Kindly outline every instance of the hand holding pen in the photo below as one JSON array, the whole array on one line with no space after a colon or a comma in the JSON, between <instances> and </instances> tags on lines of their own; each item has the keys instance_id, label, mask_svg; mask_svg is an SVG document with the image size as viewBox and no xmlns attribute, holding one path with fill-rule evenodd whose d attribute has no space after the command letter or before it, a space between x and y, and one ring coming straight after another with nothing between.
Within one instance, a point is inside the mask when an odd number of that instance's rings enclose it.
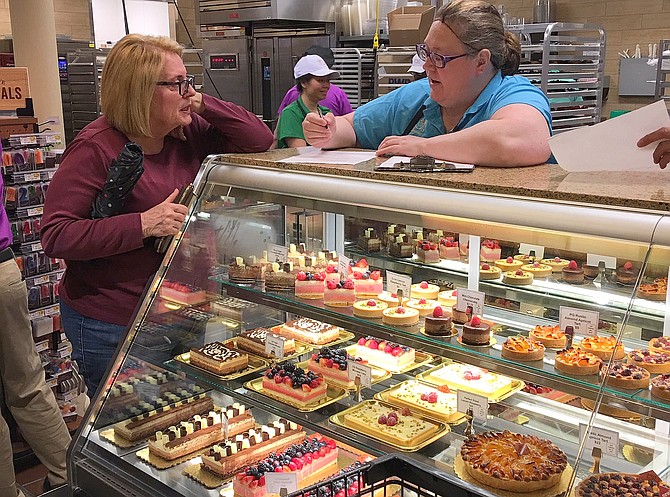
<instances>
[{"instance_id":1,"label":"hand holding pen","mask_svg":"<svg viewBox=\"0 0 670 497\"><path fill-rule=\"evenodd\" d=\"M324 115L320 115L321 111L317 108L319 113L308 113L303 122L303 131L306 142L312 146L321 147L329 143L335 133L336 127L336 123L334 115L331 113Z\"/></svg>"}]
</instances>

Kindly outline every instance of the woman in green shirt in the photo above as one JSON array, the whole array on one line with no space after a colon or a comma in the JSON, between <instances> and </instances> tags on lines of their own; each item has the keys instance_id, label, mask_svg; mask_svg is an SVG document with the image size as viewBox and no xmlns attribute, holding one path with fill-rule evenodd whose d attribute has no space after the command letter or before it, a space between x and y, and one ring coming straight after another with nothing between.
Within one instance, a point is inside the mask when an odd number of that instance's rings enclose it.
<instances>
[{"instance_id":1,"label":"woman in green shirt","mask_svg":"<svg viewBox=\"0 0 670 497\"><path fill-rule=\"evenodd\" d=\"M294 76L297 82L296 87L300 95L296 101L284 108L281 114L276 131L278 148L300 147L308 145L303 135L302 123L307 113L314 112L323 115L331 111L326 107L317 104L325 98L330 87L330 80L339 78L339 72L330 69L322 58L317 55L306 55L297 62L294 68Z\"/></svg>"}]
</instances>

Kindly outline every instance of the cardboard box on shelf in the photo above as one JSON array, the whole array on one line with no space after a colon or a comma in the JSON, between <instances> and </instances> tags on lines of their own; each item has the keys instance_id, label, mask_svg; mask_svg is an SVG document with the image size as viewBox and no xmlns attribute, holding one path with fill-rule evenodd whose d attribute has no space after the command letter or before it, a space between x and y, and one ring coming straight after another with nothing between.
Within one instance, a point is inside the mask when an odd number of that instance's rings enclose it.
<instances>
[{"instance_id":1,"label":"cardboard box on shelf","mask_svg":"<svg viewBox=\"0 0 670 497\"><path fill-rule=\"evenodd\" d=\"M418 43L423 43L424 40L433 21L434 21L436 8L433 6L414 6L412 7L401 7L388 13L389 35L390 46L412 46Z\"/></svg>"}]
</instances>

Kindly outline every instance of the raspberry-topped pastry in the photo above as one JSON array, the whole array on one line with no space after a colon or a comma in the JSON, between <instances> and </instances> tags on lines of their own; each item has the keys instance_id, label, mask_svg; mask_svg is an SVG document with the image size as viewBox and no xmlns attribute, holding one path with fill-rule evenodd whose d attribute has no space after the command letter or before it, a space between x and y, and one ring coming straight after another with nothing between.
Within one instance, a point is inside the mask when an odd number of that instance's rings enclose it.
<instances>
[{"instance_id":1,"label":"raspberry-topped pastry","mask_svg":"<svg viewBox=\"0 0 670 497\"><path fill-rule=\"evenodd\" d=\"M414 362L415 358L415 349L378 338L369 336L358 339L355 356L368 361L371 365L379 367L388 371L399 371Z\"/></svg>"},{"instance_id":2,"label":"raspberry-topped pastry","mask_svg":"<svg viewBox=\"0 0 670 497\"><path fill-rule=\"evenodd\" d=\"M568 266L570 261L558 257L547 259L542 259L540 263L551 266L553 272L561 272L563 268Z\"/></svg>"},{"instance_id":3,"label":"raspberry-topped pastry","mask_svg":"<svg viewBox=\"0 0 670 497\"><path fill-rule=\"evenodd\" d=\"M523 261L517 260L512 257L507 257L507 259L500 259L495 261L495 266L499 267L503 271L514 271L521 268L523 265Z\"/></svg>"},{"instance_id":4,"label":"raspberry-topped pastry","mask_svg":"<svg viewBox=\"0 0 670 497\"><path fill-rule=\"evenodd\" d=\"M413 299L418 299L422 298L436 300L440 291L440 287L437 285L431 284L425 281L421 281L420 283L411 285L411 293L410 297Z\"/></svg>"},{"instance_id":5,"label":"raspberry-topped pastry","mask_svg":"<svg viewBox=\"0 0 670 497\"><path fill-rule=\"evenodd\" d=\"M528 285L532 284L534 278L532 273L519 269L515 271L511 270L503 273L503 283L511 285Z\"/></svg>"},{"instance_id":6,"label":"raspberry-topped pastry","mask_svg":"<svg viewBox=\"0 0 670 497\"><path fill-rule=\"evenodd\" d=\"M617 282L626 285L633 285L636 281L639 273L639 269L635 269L633 265L629 260L622 266L616 269L616 276Z\"/></svg>"},{"instance_id":7,"label":"raspberry-topped pastry","mask_svg":"<svg viewBox=\"0 0 670 497\"><path fill-rule=\"evenodd\" d=\"M545 346L541 343L522 336L513 336L506 339L502 346L501 355L508 359L518 361L535 361L544 359Z\"/></svg>"},{"instance_id":8,"label":"raspberry-topped pastry","mask_svg":"<svg viewBox=\"0 0 670 497\"><path fill-rule=\"evenodd\" d=\"M348 378L348 360L354 360L354 357L348 354L345 348L338 349L325 347L318 352L312 354L311 358L307 363L307 369L324 378L327 384L338 386L344 388L354 388L354 382ZM356 358L359 363L364 361L360 358Z\"/></svg>"},{"instance_id":9,"label":"raspberry-topped pastry","mask_svg":"<svg viewBox=\"0 0 670 497\"><path fill-rule=\"evenodd\" d=\"M388 304L380 300L372 299L367 300L361 300L354 303L353 310L354 316L372 319L379 319L382 317L382 313L384 309L388 308Z\"/></svg>"},{"instance_id":10,"label":"raspberry-topped pastry","mask_svg":"<svg viewBox=\"0 0 670 497\"><path fill-rule=\"evenodd\" d=\"M463 460L466 472L476 480L486 485L506 491L523 493L532 492L552 487L560 482L561 476L567 465L567 457L559 448L550 441L531 435L518 434L506 430L502 432L488 432L467 438L461 448L460 454Z\"/></svg>"},{"instance_id":11,"label":"raspberry-topped pastry","mask_svg":"<svg viewBox=\"0 0 670 497\"><path fill-rule=\"evenodd\" d=\"M652 395L665 400L670 400L670 374L663 374L655 377L651 382L651 393Z\"/></svg>"},{"instance_id":12,"label":"raspberry-topped pastry","mask_svg":"<svg viewBox=\"0 0 670 497\"><path fill-rule=\"evenodd\" d=\"M529 272L533 274L535 278L545 278L551 276L553 271L551 266L542 264L538 262L533 262L535 263L526 264L521 267L522 270Z\"/></svg>"},{"instance_id":13,"label":"raspberry-topped pastry","mask_svg":"<svg viewBox=\"0 0 670 497\"><path fill-rule=\"evenodd\" d=\"M445 259L451 259L456 260L460 259L459 241L454 241L453 237L447 237L439 239L439 245L438 249L440 258Z\"/></svg>"},{"instance_id":14,"label":"raspberry-topped pastry","mask_svg":"<svg viewBox=\"0 0 670 497\"><path fill-rule=\"evenodd\" d=\"M632 364L627 364L615 363L608 369L601 370L601 375L606 376L608 386L612 386L624 389L640 389L649 387L650 379L650 373L645 369Z\"/></svg>"},{"instance_id":15,"label":"raspberry-topped pastry","mask_svg":"<svg viewBox=\"0 0 670 497\"><path fill-rule=\"evenodd\" d=\"M409 307L398 306L396 307L389 307L382 312L382 323L397 326L411 326L418 323L420 315L419 310Z\"/></svg>"},{"instance_id":16,"label":"raspberry-topped pastry","mask_svg":"<svg viewBox=\"0 0 670 497\"><path fill-rule=\"evenodd\" d=\"M657 353L646 350L633 350L628 355L628 361L647 370L651 373L666 373L670 372L670 355L665 353Z\"/></svg>"},{"instance_id":17,"label":"raspberry-topped pastry","mask_svg":"<svg viewBox=\"0 0 670 497\"><path fill-rule=\"evenodd\" d=\"M337 283L333 281L326 281L326 286L324 290L324 304L329 306L342 307L351 305L356 301L354 286L354 280L350 279L346 279Z\"/></svg>"},{"instance_id":18,"label":"raspberry-topped pastry","mask_svg":"<svg viewBox=\"0 0 670 497\"><path fill-rule=\"evenodd\" d=\"M571 284L584 284L584 269L579 266L575 260L571 260L567 266L562 269L562 276L564 282Z\"/></svg>"},{"instance_id":19,"label":"raspberry-topped pastry","mask_svg":"<svg viewBox=\"0 0 670 497\"><path fill-rule=\"evenodd\" d=\"M615 336L590 336L582 339L579 345L580 348L595 355L604 360L609 360L610 356L614 353L614 359L617 360L622 359L625 355L623 344L617 341Z\"/></svg>"},{"instance_id":20,"label":"raspberry-topped pastry","mask_svg":"<svg viewBox=\"0 0 670 497\"><path fill-rule=\"evenodd\" d=\"M670 337L666 336L660 336L662 337L657 337L650 340L649 344L649 348L652 352L659 353L665 353L670 355Z\"/></svg>"},{"instance_id":21,"label":"raspberry-topped pastry","mask_svg":"<svg viewBox=\"0 0 670 497\"><path fill-rule=\"evenodd\" d=\"M452 319L450 315L444 313L444 311L442 307L438 305L433 310L431 314L425 317L424 330L427 335L440 336L451 336L453 332L453 328Z\"/></svg>"},{"instance_id":22,"label":"raspberry-topped pastry","mask_svg":"<svg viewBox=\"0 0 670 497\"><path fill-rule=\"evenodd\" d=\"M377 271L353 272L353 278L354 288L356 297L362 298L378 296L383 290L383 279L380 271L376 270Z\"/></svg>"},{"instance_id":23,"label":"raspberry-topped pastry","mask_svg":"<svg viewBox=\"0 0 670 497\"><path fill-rule=\"evenodd\" d=\"M418 299L413 299L407 302L407 307L418 310L421 317L427 316L433 312L433 309L439 305L438 301L434 300L428 300L424 298Z\"/></svg>"},{"instance_id":24,"label":"raspberry-topped pastry","mask_svg":"<svg viewBox=\"0 0 670 497\"><path fill-rule=\"evenodd\" d=\"M322 299L324 295L326 274L325 272L310 272L300 271L296 274L295 289L295 293L296 297L306 299Z\"/></svg>"},{"instance_id":25,"label":"raspberry-topped pastry","mask_svg":"<svg viewBox=\"0 0 670 497\"><path fill-rule=\"evenodd\" d=\"M311 371L307 371L291 363L285 363L280 365L275 365L271 368L267 369L263 378L262 382L264 393L290 404L302 407L312 403L320 401L326 397L327 387L324 378Z\"/></svg>"},{"instance_id":26,"label":"raspberry-topped pastry","mask_svg":"<svg viewBox=\"0 0 670 497\"><path fill-rule=\"evenodd\" d=\"M481 242L480 255L481 260L488 262L495 262L501 258L501 248L497 240L485 240Z\"/></svg>"},{"instance_id":27,"label":"raspberry-topped pastry","mask_svg":"<svg viewBox=\"0 0 670 497\"><path fill-rule=\"evenodd\" d=\"M417 243L417 256L420 261L427 263L435 263L440 261L440 257L438 249L438 243L430 242L426 240L422 240Z\"/></svg>"},{"instance_id":28,"label":"raspberry-topped pastry","mask_svg":"<svg viewBox=\"0 0 670 497\"><path fill-rule=\"evenodd\" d=\"M572 347L562 350L556 353L555 360L555 369L574 375L588 375L597 374L602 365L602 360L593 354Z\"/></svg>"},{"instance_id":29,"label":"raspberry-topped pastry","mask_svg":"<svg viewBox=\"0 0 670 497\"><path fill-rule=\"evenodd\" d=\"M480 266L479 277L482 281L486 280L490 280L497 279L501 277L502 272L501 268L497 266L493 266L488 263L482 263Z\"/></svg>"}]
</instances>

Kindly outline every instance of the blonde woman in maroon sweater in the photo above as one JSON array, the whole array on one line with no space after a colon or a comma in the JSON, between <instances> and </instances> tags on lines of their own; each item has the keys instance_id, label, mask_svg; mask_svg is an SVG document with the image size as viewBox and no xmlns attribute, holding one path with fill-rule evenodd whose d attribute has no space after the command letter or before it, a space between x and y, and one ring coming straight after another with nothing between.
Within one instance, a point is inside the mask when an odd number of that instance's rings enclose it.
<instances>
[{"instance_id":1,"label":"blonde woman in maroon sweater","mask_svg":"<svg viewBox=\"0 0 670 497\"><path fill-rule=\"evenodd\" d=\"M168 38L131 34L118 41L107 58L102 74L101 93L103 116L86 126L66 149L61 164L50 185L45 204L41 235L44 251L51 257L66 259L67 267L60 286L61 315L64 331L73 345L73 358L78 361L91 395L95 392L129 323L147 282L157 269L163 257L154 248L155 237L176 234L185 219L186 207L173 203L180 188L193 181L205 156L213 153L266 151L272 143L272 133L256 116L239 106L196 92L181 58L182 47ZM127 197L120 213L107 217L91 219L92 204L108 178L109 166L129 141L139 144L144 152L143 173Z\"/></svg>"}]
</instances>

